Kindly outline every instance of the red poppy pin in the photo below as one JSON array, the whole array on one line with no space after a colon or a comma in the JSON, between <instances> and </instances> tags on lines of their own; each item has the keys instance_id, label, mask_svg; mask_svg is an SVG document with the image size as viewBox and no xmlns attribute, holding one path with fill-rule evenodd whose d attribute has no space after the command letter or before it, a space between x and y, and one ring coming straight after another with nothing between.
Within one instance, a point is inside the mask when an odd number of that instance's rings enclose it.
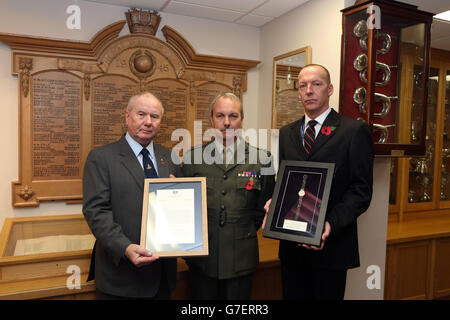
<instances>
[{"instance_id":1,"label":"red poppy pin","mask_svg":"<svg viewBox=\"0 0 450 320\"><path fill-rule=\"evenodd\" d=\"M321 131L321 133L327 136L329 136L331 133L335 128L335 127L326 126L322 126Z\"/></svg>"},{"instance_id":2,"label":"red poppy pin","mask_svg":"<svg viewBox=\"0 0 450 320\"><path fill-rule=\"evenodd\" d=\"M249 191L253 189L254 183L253 179L249 179L246 184L245 187L248 191L249 189Z\"/></svg>"}]
</instances>

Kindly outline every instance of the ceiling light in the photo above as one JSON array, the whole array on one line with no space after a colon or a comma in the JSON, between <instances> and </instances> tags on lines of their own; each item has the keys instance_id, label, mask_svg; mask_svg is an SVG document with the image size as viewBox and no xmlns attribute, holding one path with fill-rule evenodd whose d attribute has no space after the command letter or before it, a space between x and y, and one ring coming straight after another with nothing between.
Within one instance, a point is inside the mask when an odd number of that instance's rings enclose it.
<instances>
[{"instance_id":1,"label":"ceiling light","mask_svg":"<svg viewBox=\"0 0 450 320\"><path fill-rule=\"evenodd\" d=\"M442 20L450 21L450 10L443 12L435 15L434 18L436 18Z\"/></svg>"}]
</instances>

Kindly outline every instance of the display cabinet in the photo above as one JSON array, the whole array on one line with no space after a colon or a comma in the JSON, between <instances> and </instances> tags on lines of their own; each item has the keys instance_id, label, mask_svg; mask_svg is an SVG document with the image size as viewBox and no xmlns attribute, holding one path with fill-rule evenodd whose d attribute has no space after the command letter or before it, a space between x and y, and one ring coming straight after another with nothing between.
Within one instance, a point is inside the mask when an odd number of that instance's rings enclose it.
<instances>
[{"instance_id":1,"label":"display cabinet","mask_svg":"<svg viewBox=\"0 0 450 320\"><path fill-rule=\"evenodd\" d=\"M395 1L378 0L361 2L343 10L343 22L340 93L340 113L367 122L371 130L375 146L375 155L380 156L423 156L429 151L426 146L431 144L426 140L427 99L430 39L432 14L417 10L417 6L402 3ZM427 181L418 182L429 187Z\"/></svg>"},{"instance_id":2,"label":"display cabinet","mask_svg":"<svg viewBox=\"0 0 450 320\"><path fill-rule=\"evenodd\" d=\"M425 80L428 86L426 131L425 138L425 156L418 158L406 158L392 159L391 172L389 218L387 234L386 275L385 284L385 299L447 299L450 295L450 280L448 273L450 262L450 189L449 185L450 167L450 52L431 48L429 77ZM415 132L412 125L411 130L412 139ZM415 81L422 81L416 74Z\"/></svg>"},{"instance_id":3,"label":"display cabinet","mask_svg":"<svg viewBox=\"0 0 450 320\"><path fill-rule=\"evenodd\" d=\"M21 299L47 299L52 298L63 299L67 298L76 299L89 299L94 297L95 285L91 282L86 282L87 275L89 270L91 252L95 240L82 214L63 215L36 217L12 218L6 218L0 235L0 300Z\"/></svg>"},{"instance_id":4,"label":"display cabinet","mask_svg":"<svg viewBox=\"0 0 450 320\"><path fill-rule=\"evenodd\" d=\"M391 169L390 208L390 213L398 213L401 217L405 212L450 209L450 189L449 185L450 171L450 52L431 48L431 60L428 80L426 80L428 88L426 123L425 128L425 157L415 158L393 159ZM411 139L417 135L413 125L419 121L416 116L411 122Z\"/></svg>"}]
</instances>

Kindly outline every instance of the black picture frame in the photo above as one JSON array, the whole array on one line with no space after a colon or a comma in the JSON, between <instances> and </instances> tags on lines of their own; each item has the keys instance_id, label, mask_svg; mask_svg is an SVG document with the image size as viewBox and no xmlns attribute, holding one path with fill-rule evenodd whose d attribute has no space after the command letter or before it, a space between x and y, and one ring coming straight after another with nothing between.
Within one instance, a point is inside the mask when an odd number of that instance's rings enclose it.
<instances>
[{"instance_id":1,"label":"black picture frame","mask_svg":"<svg viewBox=\"0 0 450 320\"><path fill-rule=\"evenodd\" d=\"M332 181L335 167L334 163L328 163L304 161L291 161L283 160L280 166L274 191L263 234L264 237L286 240L309 245L320 246Z\"/></svg>"}]
</instances>

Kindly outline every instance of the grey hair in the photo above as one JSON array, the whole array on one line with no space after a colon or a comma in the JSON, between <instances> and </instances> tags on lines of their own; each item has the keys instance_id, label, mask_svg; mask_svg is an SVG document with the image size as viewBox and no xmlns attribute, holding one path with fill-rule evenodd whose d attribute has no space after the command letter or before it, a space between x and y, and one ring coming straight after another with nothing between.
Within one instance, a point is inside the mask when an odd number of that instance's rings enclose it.
<instances>
[{"instance_id":1,"label":"grey hair","mask_svg":"<svg viewBox=\"0 0 450 320\"><path fill-rule=\"evenodd\" d=\"M210 115L212 116L213 114L214 106L217 101L221 98L228 98L235 102L239 104L241 112L240 110L240 112L242 119L244 116L244 112L242 103L240 99L234 94L230 92L226 92L228 93L221 93L216 96L212 101L210 105Z\"/></svg>"},{"instance_id":2,"label":"grey hair","mask_svg":"<svg viewBox=\"0 0 450 320\"><path fill-rule=\"evenodd\" d=\"M130 111L132 110L134 105L136 101L137 100L142 97L154 98L158 101L161 106L162 112L161 116L165 115L164 114L164 108L162 103L160 99L153 94L149 92L141 92L141 93L134 95L130 98L127 106L127 110Z\"/></svg>"}]
</instances>

